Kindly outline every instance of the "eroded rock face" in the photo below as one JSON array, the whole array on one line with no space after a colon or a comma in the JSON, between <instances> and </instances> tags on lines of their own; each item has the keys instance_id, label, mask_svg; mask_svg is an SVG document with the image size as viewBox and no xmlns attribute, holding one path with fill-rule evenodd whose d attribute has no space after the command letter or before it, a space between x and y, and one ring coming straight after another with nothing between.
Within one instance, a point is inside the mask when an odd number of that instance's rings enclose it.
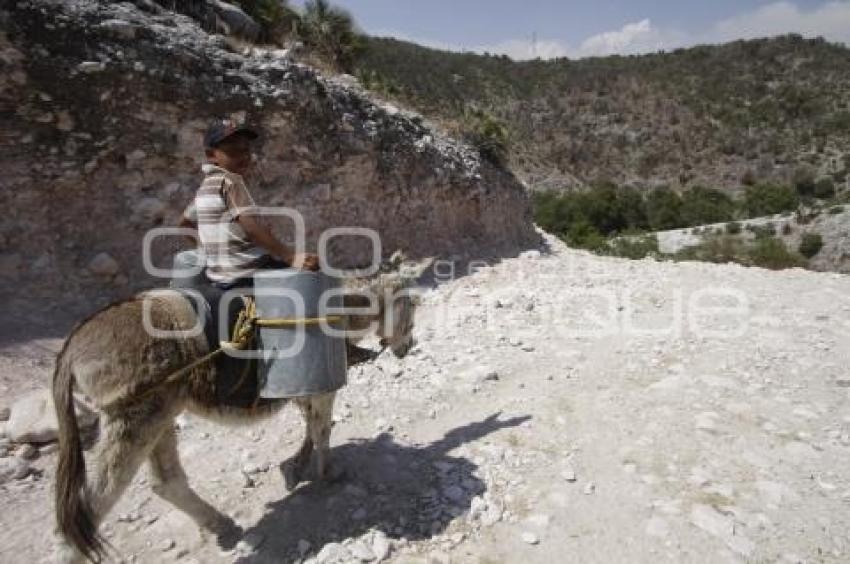
<instances>
[{"instance_id":1,"label":"eroded rock face","mask_svg":"<svg viewBox=\"0 0 850 564\"><path fill-rule=\"evenodd\" d=\"M257 174L247 180L258 205L295 207L305 218L308 246L315 249L321 233L330 227L353 226L372 228L380 234L383 257L401 247L412 257L463 255L475 257L512 255L538 243L523 185L508 172L481 161L476 152L430 129L420 116L375 102L349 80L324 78L310 68L288 60L286 51L253 49L247 55L229 52L222 37L207 34L187 17L169 12L149 13L129 3L108 4L87 0L26 0L3 4L0 14L0 96L4 125L0 141L4 166L0 206L15 213L6 215L0 228L0 283L4 293L28 285L26 300L114 299L139 289L164 284L143 270L141 242L146 231L158 225L174 225L197 187L202 159L201 133L212 116L225 114L246 119L260 128ZM356 266L368 262L372 248L362 236L335 239L329 253L336 266ZM87 263L101 252L119 261L123 274L110 278L91 273ZM159 266L168 266L178 239L162 239L152 253ZM285 236L289 223L282 219L276 227Z\"/></svg>"}]
</instances>

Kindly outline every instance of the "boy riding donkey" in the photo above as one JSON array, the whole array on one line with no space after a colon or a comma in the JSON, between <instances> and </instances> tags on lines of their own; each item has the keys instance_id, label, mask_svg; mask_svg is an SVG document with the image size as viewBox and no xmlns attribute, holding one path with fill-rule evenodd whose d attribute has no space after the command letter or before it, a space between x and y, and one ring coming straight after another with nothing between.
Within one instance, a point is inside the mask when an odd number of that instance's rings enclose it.
<instances>
[{"instance_id":1,"label":"boy riding donkey","mask_svg":"<svg viewBox=\"0 0 850 564\"><path fill-rule=\"evenodd\" d=\"M251 142L258 138L258 133L247 125L223 118L217 118L209 126L203 139L207 163L201 166L205 176L193 200L183 212L179 226L197 229L199 243L205 257L205 273L211 285L221 290L253 287L253 274L260 269L279 269L292 267L304 270L315 271L319 269L319 256L311 253L297 253L287 245L278 240L267 225L259 220L255 214L255 204L248 190L243 177L253 166ZM347 346L349 365L374 358L372 351L358 347L349 342Z\"/></svg>"}]
</instances>

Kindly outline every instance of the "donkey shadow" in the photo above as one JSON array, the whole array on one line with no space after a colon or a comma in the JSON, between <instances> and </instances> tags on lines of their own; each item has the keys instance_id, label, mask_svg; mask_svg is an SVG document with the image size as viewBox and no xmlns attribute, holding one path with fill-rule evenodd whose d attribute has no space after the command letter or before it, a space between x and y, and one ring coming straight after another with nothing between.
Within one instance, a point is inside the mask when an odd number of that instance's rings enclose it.
<instances>
[{"instance_id":1,"label":"donkey shadow","mask_svg":"<svg viewBox=\"0 0 850 564\"><path fill-rule=\"evenodd\" d=\"M472 499L486 490L485 483L473 473L478 467L466 458L447 455L450 450L499 430L518 426L532 417L526 416L500 420L497 413L484 419L449 431L442 439L425 446L407 446L396 443L391 435L384 433L373 439L358 439L332 449L332 462L345 470L345 480L331 484L312 482L301 486L285 498L268 504L266 513L256 524L245 531L246 536L262 537L263 541L257 552L236 559L241 564L267 562L291 562L319 552L327 544L363 535L372 530L382 531L389 539L423 540L444 532L453 520L470 509ZM298 546L302 539L310 543L309 554L301 555Z\"/></svg>"}]
</instances>

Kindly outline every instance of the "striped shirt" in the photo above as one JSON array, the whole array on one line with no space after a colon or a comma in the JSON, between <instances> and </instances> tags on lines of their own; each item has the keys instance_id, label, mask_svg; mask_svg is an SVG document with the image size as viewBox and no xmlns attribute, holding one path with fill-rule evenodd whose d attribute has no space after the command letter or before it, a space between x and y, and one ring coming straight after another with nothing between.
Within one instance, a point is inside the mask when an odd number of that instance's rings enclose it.
<instances>
[{"instance_id":1,"label":"striped shirt","mask_svg":"<svg viewBox=\"0 0 850 564\"><path fill-rule=\"evenodd\" d=\"M211 164L206 164L201 168L206 175L197 192L194 200L183 213L184 217L197 224L200 247L205 256L207 277L214 282L230 283L239 278L251 276L257 268L267 257L267 253L248 239L244 230L236 220L240 214L250 213L255 205L241 176Z\"/></svg>"}]
</instances>

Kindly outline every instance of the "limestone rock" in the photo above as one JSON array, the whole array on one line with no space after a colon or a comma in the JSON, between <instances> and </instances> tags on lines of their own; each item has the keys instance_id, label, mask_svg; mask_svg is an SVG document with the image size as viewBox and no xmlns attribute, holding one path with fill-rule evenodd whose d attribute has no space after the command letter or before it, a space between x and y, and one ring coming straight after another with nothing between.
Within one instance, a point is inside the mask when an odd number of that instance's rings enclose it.
<instances>
[{"instance_id":1,"label":"limestone rock","mask_svg":"<svg viewBox=\"0 0 850 564\"><path fill-rule=\"evenodd\" d=\"M118 262L107 253L103 252L94 256L88 265L88 269L94 274L100 276L111 277L118 273L120 269Z\"/></svg>"},{"instance_id":2,"label":"limestone rock","mask_svg":"<svg viewBox=\"0 0 850 564\"><path fill-rule=\"evenodd\" d=\"M220 29L227 34L237 36L252 41L257 38L261 30L260 25L255 21L238 6L218 0L210 0L209 4L213 9L218 19Z\"/></svg>"},{"instance_id":3,"label":"limestone rock","mask_svg":"<svg viewBox=\"0 0 850 564\"><path fill-rule=\"evenodd\" d=\"M32 470L26 461L16 457L0 459L0 485L13 480L19 480L27 477Z\"/></svg>"},{"instance_id":4,"label":"limestone rock","mask_svg":"<svg viewBox=\"0 0 850 564\"><path fill-rule=\"evenodd\" d=\"M9 438L18 443L46 443L56 440L58 435L58 426L51 393L47 390L38 390L27 395L18 400L13 406L6 430ZM96 423L97 415L86 405L81 401L75 398L75 402L78 424L82 430L88 428Z\"/></svg>"}]
</instances>

